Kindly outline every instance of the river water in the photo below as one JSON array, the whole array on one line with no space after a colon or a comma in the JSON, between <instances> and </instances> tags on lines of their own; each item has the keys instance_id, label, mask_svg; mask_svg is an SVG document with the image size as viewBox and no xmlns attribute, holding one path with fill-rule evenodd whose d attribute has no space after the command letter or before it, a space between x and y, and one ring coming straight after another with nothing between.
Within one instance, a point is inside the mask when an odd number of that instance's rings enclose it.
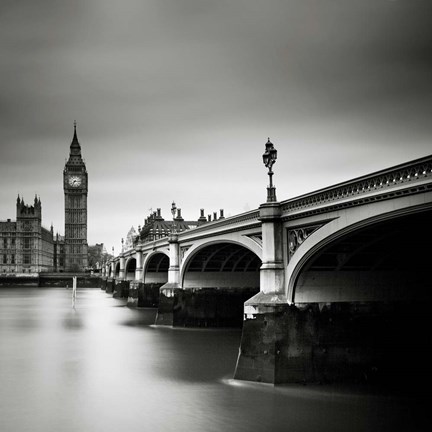
<instances>
[{"instance_id":1,"label":"river water","mask_svg":"<svg viewBox=\"0 0 432 432\"><path fill-rule=\"evenodd\" d=\"M333 431L421 431L425 399L380 394L372 395L366 391L326 386L319 387L292 385L276 386L232 381L241 335L241 330L174 329L154 326L155 309L134 310L126 307L124 300L118 300L98 289L78 289L76 309L71 308L71 290L56 288L0 288L0 432L50 432L171 431L209 432L214 431Z\"/></svg>"}]
</instances>

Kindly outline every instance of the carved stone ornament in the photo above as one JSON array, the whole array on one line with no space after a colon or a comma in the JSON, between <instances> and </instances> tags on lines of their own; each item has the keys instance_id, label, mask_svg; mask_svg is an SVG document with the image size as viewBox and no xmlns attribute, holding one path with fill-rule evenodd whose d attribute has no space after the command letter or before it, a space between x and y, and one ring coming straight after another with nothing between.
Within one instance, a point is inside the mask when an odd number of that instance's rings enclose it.
<instances>
[{"instance_id":1,"label":"carved stone ornament","mask_svg":"<svg viewBox=\"0 0 432 432\"><path fill-rule=\"evenodd\" d=\"M288 240L289 258L290 260L298 248L312 233L324 225L320 225L316 225L298 228L288 230Z\"/></svg>"}]
</instances>

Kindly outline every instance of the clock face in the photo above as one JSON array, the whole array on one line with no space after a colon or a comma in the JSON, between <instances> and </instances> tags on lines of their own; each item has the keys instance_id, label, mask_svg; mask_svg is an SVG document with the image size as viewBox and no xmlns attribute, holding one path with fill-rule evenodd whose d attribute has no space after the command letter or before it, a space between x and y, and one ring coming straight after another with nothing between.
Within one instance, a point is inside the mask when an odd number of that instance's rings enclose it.
<instances>
[{"instance_id":1,"label":"clock face","mask_svg":"<svg viewBox=\"0 0 432 432\"><path fill-rule=\"evenodd\" d=\"M77 176L70 176L69 179L69 185L73 187L79 187L81 184L81 177Z\"/></svg>"}]
</instances>

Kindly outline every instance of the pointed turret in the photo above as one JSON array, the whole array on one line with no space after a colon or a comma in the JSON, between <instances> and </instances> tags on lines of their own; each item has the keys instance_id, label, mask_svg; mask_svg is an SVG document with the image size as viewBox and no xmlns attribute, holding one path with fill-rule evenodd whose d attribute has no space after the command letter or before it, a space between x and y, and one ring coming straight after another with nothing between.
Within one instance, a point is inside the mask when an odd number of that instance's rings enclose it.
<instances>
[{"instance_id":1,"label":"pointed turret","mask_svg":"<svg viewBox=\"0 0 432 432\"><path fill-rule=\"evenodd\" d=\"M66 163L65 168L68 167L75 166L80 166L85 172L85 164L82 158L81 149L80 143L79 143L77 135L77 124L75 120L74 122L74 132L72 141L70 145L70 152L69 157Z\"/></svg>"},{"instance_id":2,"label":"pointed turret","mask_svg":"<svg viewBox=\"0 0 432 432\"><path fill-rule=\"evenodd\" d=\"M76 122L75 120L74 123L74 132L73 139L70 146L70 155L80 156L81 154L81 148L77 137Z\"/></svg>"}]
</instances>

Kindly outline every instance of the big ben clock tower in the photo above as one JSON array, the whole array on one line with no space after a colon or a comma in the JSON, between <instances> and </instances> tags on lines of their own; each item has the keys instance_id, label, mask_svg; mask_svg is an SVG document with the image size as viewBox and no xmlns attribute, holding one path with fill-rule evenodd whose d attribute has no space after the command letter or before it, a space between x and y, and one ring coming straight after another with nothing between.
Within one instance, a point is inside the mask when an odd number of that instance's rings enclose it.
<instances>
[{"instance_id":1,"label":"big ben clock tower","mask_svg":"<svg viewBox=\"0 0 432 432\"><path fill-rule=\"evenodd\" d=\"M65 166L63 173L63 180L65 200L65 271L83 272L88 265L87 222L87 209L88 177L86 167L81 155L81 148L77 138L76 127L76 122L74 122L74 134L72 142L70 146L70 154Z\"/></svg>"}]
</instances>

